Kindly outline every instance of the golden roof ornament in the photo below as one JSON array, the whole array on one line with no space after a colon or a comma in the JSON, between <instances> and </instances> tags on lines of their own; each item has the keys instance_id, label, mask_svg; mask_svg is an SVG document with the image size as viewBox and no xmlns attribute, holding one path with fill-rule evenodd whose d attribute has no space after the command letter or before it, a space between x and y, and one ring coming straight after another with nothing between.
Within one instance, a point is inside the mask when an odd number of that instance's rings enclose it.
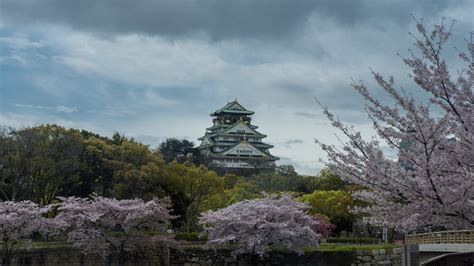
<instances>
[{"instance_id":1,"label":"golden roof ornament","mask_svg":"<svg viewBox=\"0 0 474 266\"><path fill-rule=\"evenodd\" d=\"M243 138L242 143L248 143L246 135L246 132L244 132L244 134Z\"/></svg>"}]
</instances>

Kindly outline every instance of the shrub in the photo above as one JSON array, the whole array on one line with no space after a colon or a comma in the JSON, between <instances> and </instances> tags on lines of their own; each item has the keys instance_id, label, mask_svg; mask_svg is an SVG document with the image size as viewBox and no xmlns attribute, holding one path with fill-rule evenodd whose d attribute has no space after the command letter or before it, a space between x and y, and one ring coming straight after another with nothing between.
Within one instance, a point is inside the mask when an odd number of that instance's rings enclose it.
<instances>
[{"instance_id":1,"label":"shrub","mask_svg":"<svg viewBox=\"0 0 474 266\"><path fill-rule=\"evenodd\" d=\"M366 244L374 244L378 242L378 240L377 238L359 237L361 238L355 237L341 237L339 238L327 238L326 241L328 243L347 243Z\"/></svg>"}]
</instances>

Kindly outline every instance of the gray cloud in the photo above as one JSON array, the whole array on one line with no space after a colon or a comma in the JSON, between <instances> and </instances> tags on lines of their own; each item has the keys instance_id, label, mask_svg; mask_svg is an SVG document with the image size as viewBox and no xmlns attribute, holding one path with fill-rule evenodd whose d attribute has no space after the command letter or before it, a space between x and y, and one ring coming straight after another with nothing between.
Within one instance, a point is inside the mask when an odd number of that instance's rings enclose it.
<instances>
[{"instance_id":1,"label":"gray cloud","mask_svg":"<svg viewBox=\"0 0 474 266\"><path fill-rule=\"evenodd\" d=\"M67 25L77 29L110 34L145 33L143 34L178 36L202 32L208 34L212 39L281 37L298 29L300 25L306 21L310 15L316 13L322 17L333 20L344 26L351 26L356 24L377 22L378 27L382 25L381 21L408 24L408 13L413 12L420 15L427 14L433 15L448 5L450 1L377 1L327 0L313 1L267 0L259 1L249 0L235 1L205 0L201 1L193 0L182 1L166 0L83 0L79 1L73 0L2 0L1 5L3 10L2 15L4 20L20 24L57 23Z\"/></svg>"},{"instance_id":2,"label":"gray cloud","mask_svg":"<svg viewBox=\"0 0 474 266\"><path fill-rule=\"evenodd\" d=\"M5 19L19 23L60 23L84 30L111 33L144 33L154 35L183 35L195 32L206 32L213 38L219 39L229 37L236 37L277 36L289 31L306 18L315 7L310 1L259 1L223 1L211 0L197 1L193 0L185 1L164 1L94 0L71 1L65 0L26 1L6 0L1 2Z\"/></svg>"},{"instance_id":3,"label":"gray cloud","mask_svg":"<svg viewBox=\"0 0 474 266\"><path fill-rule=\"evenodd\" d=\"M75 107L69 107L61 105L53 106L34 105L20 104L14 104L14 106L24 108L36 109L41 110L49 110L54 111L58 113L62 113L69 114L77 111L77 108Z\"/></svg>"},{"instance_id":4,"label":"gray cloud","mask_svg":"<svg viewBox=\"0 0 474 266\"><path fill-rule=\"evenodd\" d=\"M299 139L291 139L286 141L283 143L289 145L298 144L303 144L304 142L303 140Z\"/></svg>"},{"instance_id":5,"label":"gray cloud","mask_svg":"<svg viewBox=\"0 0 474 266\"><path fill-rule=\"evenodd\" d=\"M290 165L294 166L299 174L308 175L313 176L318 175L319 171L324 168L321 164L315 161L302 161L304 162L296 161L291 158L283 156L279 156L280 160L276 162L279 165Z\"/></svg>"},{"instance_id":6,"label":"gray cloud","mask_svg":"<svg viewBox=\"0 0 474 266\"><path fill-rule=\"evenodd\" d=\"M292 148L293 146L294 145L303 144L305 143L304 140L300 139L288 139L288 140L281 142L268 142L271 144L275 146L278 146L288 148Z\"/></svg>"},{"instance_id":7,"label":"gray cloud","mask_svg":"<svg viewBox=\"0 0 474 266\"><path fill-rule=\"evenodd\" d=\"M145 143L151 147L153 148L157 148L165 139L166 141L166 137L162 136L158 136L146 135L141 134L139 135L133 136L135 139L143 143Z\"/></svg>"},{"instance_id":8,"label":"gray cloud","mask_svg":"<svg viewBox=\"0 0 474 266\"><path fill-rule=\"evenodd\" d=\"M428 28L443 16L458 20L454 28L454 45L448 44L447 51L453 51L452 46L463 48L462 40L472 29L473 0L453 1L326 0L322 1L296 0L245 0L237 1L215 0L175 0L171 1L137 0L0 0L0 62L5 77L0 87L5 93L0 99L7 103L20 103L24 106L9 104L0 114L0 123L16 126L48 122L86 129L108 135L117 130L155 147L167 136L181 138L184 133L194 142L211 123L209 113L237 97L242 104L255 112L254 121L268 137L266 141L275 145L271 152L281 158L279 164L292 163L302 173L316 173L322 166L314 160L325 155L312 141L315 137L326 143L338 143L333 136L333 131L314 99L318 99L345 122L354 124L367 135L372 132L363 108L363 99L350 88L351 78L366 82L370 91L385 104L386 95L373 83L369 66L385 75L393 74L398 85L410 88L412 83L407 77L408 70L395 53L405 54L412 41L407 32L416 30L409 13L424 18ZM449 62L456 54L450 53Z\"/></svg>"},{"instance_id":9,"label":"gray cloud","mask_svg":"<svg viewBox=\"0 0 474 266\"><path fill-rule=\"evenodd\" d=\"M307 118L314 118L318 116L318 115L314 113L302 112L294 112L294 115Z\"/></svg>"}]
</instances>

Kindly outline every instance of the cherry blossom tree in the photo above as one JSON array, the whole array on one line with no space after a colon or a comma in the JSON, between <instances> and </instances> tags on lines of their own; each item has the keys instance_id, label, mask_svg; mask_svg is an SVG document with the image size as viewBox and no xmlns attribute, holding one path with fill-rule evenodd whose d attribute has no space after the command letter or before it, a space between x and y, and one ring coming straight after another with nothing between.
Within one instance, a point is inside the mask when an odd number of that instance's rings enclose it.
<instances>
[{"instance_id":1,"label":"cherry blossom tree","mask_svg":"<svg viewBox=\"0 0 474 266\"><path fill-rule=\"evenodd\" d=\"M330 223L329 219L327 216L320 214L314 214L312 217L316 224L314 231L322 236L322 237L326 238L330 236L333 231L336 227L336 225Z\"/></svg>"},{"instance_id":2,"label":"cherry blossom tree","mask_svg":"<svg viewBox=\"0 0 474 266\"><path fill-rule=\"evenodd\" d=\"M303 253L303 247L316 244L320 236L313 231L317 224L306 211L309 207L307 204L294 201L290 195L284 194L280 196L264 194L264 198L252 200L245 200L216 211L209 211L201 214L200 221L208 235L208 239L207 246L215 248L227 244L235 244L239 247L232 252L234 256L245 253L256 255L265 256L269 250L269 245L282 245L298 253Z\"/></svg>"},{"instance_id":3,"label":"cherry blossom tree","mask_svg":"<svg viewBox=\"0 0 474 266\"><path fill-rule=\"evenodd\" d=\"M67 241L72 243L73 246L79 248L86 254L93 253L109 259L116 255L123 260L125 254L141 248L152 248L156 246L172 244L172 239L166 234L171 220L175 217L170 214L170 204L168 199L156 199L146 202L140 199L122 200L95 196L90 199L73 197L65 198L60 198L61 202L58 211L60 212L57 217L68 223L69 227L67 235Z\"/></svg>"},{"instance_id":4,"label":"cherry blossom tree","mask_svg":"<svg viewBox=\"0 0 474 266\"><path fill-rule=\"evenodd\" d=\"M51 206L40 207L35 203L28 201L12 202L14 201L4 201L0 203L0 240L4 256L2 264L8 264L12 252L16 247L21 246L30 247L33 235L38 232L44 236L50 236L59 233L66 225L59 219L51 218L47 218L46 215L50 210Z\"/></svg>"},{"instance_id":5,"label":"cherry blossom tree","mask_svg":"<svg viewBox=\"0 0 474 266\"><path fill-rule=\"evenodd\" d=\"M448 69L448 64L441 53L451 34L452 25L446 25L445 20L430 31L426 29L422 22L415 19L418 34L414 36L416 50L402 60L412 71L411 77L420 90L426 92L427 97L424 102L412 96L409 90L403 88L397 89L393 77L386 78L372 70L372 74L379 85L396 104L384 104L373 96L362 82L353 82L352 87L363 96L366 102L365 108L378 136L368 140L363 139L360 132L353 127L344 124L325 107L324 112L334 127L338 128L347 138L341 149L318 142L328 156L326 163L337 174L349 181L363 185L367 190L357 192L354 196L373 204L369 207L356 209L355 211L370 214L369 222L391 226L402 231L431 227L440 227L458 229L474 228L474 98L473 93L474 71L474 44L472 38L467 42L467 52L460 52L460 57L466 65L453 74ZM398 152L398 160L389 159L384 154L381 146L387 144Z\"/></svg>"}]
</instances>

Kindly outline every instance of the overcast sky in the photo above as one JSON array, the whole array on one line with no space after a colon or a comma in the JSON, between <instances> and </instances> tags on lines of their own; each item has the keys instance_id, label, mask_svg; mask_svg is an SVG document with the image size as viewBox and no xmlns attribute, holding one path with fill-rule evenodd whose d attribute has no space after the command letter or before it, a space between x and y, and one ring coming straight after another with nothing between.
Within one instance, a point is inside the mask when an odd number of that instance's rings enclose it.
<instances>
[{"instance_id":1,"label":"overcast sky","mask_svg":"<svg viewBox=\"0 0 474 266\"><path fill-rule=\"evenodd\" d=\"M256 112L253 120L261 132L268 135L266 141L276 146L270 151L281 159L278 164L293 164L301 174L316 174L322 166L317 159L326 157L314 142L316 138L328 143L336 143L336 138L315 100L315 96L344 121L354 124L369 136L371 127L363 110L363 101L350 87L351 79L364 81L377 96L384 97L372 82L369 67L385 75L393 75L398 83L409 90L414 87L406 75L410 73L396 53L406 55L413 41L408 33L416 30L410 14L423 19L427 25L439 22L443 16L456 21L452 39L444 53L456 67L456 47L463 49L463 41L474 28L474 1L414 1L367 1L227 0L177 1L131 0L0 0L0 124L18 128L45 123L56 123L64 126L90 130L110 137L116 131L155 147L167 137L187 138L198 144L197 139L211 123L210 113L236 98L245 107Z\"/></svg>"}]
</instances>

